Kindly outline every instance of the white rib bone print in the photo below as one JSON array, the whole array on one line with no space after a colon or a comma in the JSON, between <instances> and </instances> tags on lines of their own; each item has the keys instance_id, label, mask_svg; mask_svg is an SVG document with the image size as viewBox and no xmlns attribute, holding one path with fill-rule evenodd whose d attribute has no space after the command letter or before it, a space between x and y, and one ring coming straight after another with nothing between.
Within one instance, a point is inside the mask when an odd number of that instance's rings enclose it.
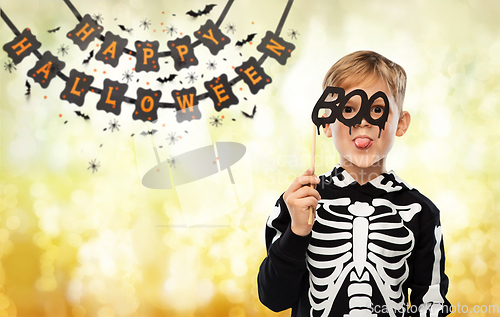
<instances>
[{"instance_id":1,"label":"white rib bone print","mask_svg":"<svg viewBox=\"0 0 500 317\"><path fill-rule=\"evenodd\" d=\"M313 231L307 257L310 280L309 300L312 304L311 311L311 316L328 316L337 295L349 275L349 285L347 289L350 312L343 317L366 316L373 316L371 299L373 292L370 282L370 277L374 280L385 301L390 316L396 316L395 310L401 310L404 304L404 296L402 292L402 285L410 273L406 261L414 247L415 241L413 234L403 223L411 220L415 214L422 210L420 204L414 203L407 206L398 206L385 199L375 198L370 203L357 201L352 204L350 198L340 198L331 200L321 200L320 203L329 214L323 217L318 213L315 220L320 224ZM347 208L348 214L333 211Z\"/></svg>"}]
</instances>

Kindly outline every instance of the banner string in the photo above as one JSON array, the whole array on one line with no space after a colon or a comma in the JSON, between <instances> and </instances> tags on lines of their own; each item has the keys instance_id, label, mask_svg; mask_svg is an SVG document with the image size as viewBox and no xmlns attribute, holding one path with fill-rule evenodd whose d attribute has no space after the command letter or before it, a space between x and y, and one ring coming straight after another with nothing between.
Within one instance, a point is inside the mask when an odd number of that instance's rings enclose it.
<instances>
[{"instance_id":1,"label":"banner string","mask_svg":"<svg viewBox=\"0 0 500 317\"><path fill-rule=\"evenodd\" d=\"M285 22L289 12L293 3L293 0L288 0L286 6L278 24L276 31L276 35L279 35ZM228 0L215 25L219 28L228 13L230 8L234 1L235 0ZM3 10L0 10L1 16L4 21L14 34L18 36L21 34L17 28L8 17ZM80 21L82 20L82 16L70 0L63 0L75 17ZM158 108L175 108L175 103L159 102ZM232 86L239 82L243 78L239 75L237 75L227 83ZM64 81L66 81L70 78L61 71L58 71L56 75ZM92 93L101 94L102 89L92 86L88 88ZM136 99L124 96L123 101L127 103L134 104L136 103ZM263 53L259 59L257 63L261 66L268 56L267 54ZM209 97L209 93L206 92L195 97L198 100L203 100ZM164 52L159 52L157 56L161 57L170 56L171 54L169 50ZM124 52L132 56L136 56L136 52L126 48L125 47ZM38 50L34 50L33 53L39 59L43 58L41 54ZM201 41L198 40L192 43L193 48L201 44ZM100 34L99 40L104 41L105 37Z\"/></svg>"}]
</instances>

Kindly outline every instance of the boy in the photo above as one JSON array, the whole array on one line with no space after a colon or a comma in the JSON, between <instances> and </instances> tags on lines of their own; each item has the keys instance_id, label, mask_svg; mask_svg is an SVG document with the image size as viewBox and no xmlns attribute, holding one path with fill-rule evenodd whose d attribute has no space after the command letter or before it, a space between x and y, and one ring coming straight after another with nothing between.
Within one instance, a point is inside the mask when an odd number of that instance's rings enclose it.
<instances>
[{"instance_id":1,"label":"boy","mask_svg":"<svg viewBox=\"0 0 500 317\"><path fill-rule=\"evenodd\" d=\"M406 85L406 74L402 67L375 52L361 51L347 55L334 64L325 76L323 86L333 94L319 103L326 109L329 101L331 111L326 114L328 118L312 119L320 122L327 137L331 137L340 156L340 163L330 172L317 177L311 168L296 179L278 200L267 222L266 233L267 256L261 265L257 278L260 301L274 312L292 308L292 316L334 316L338 317L361 316L444 316L450 313L450 304L445 297L448 287L448 279L444 272L445 258L438 210L431 201L402 180L392 171L386 172L386 159L396 136L403 136L410 124L410 114L402 109ZM309 206L316 210L314 224L308 224ZM317 185L317 189L310 188L309 184ZM329 95L326 89L322 99Z\"/></svg>"}]
</instances>

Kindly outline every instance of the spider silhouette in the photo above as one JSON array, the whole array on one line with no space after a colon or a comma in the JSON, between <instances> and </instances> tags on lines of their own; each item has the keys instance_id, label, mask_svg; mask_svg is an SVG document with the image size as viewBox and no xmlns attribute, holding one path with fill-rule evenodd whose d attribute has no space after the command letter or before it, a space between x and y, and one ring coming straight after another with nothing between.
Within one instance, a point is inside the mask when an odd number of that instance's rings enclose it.
<instances>
[{"instance_id":1,"label":"spider silhouette","mask_svg":"<svg viewBox=\"0 0 500 317\"><path fill-rule=\"evenodd\" d=\"M178 141L178 137L175 132L170 132L172 133L169 133L167 140L169 140L169 145L176 144L174 143Z\"/></svg>"},{"instance_id":2,"label":"spider silhouette","mask_svg":"<svg viewBox=\"0 0 500 317\"><path fill-rule=\"evenodd\" d=\"M217 126L222 125L222 117L221 119L218 115L217 117L213 116L210 119L210 123L212 126L219 127Z\"/></svg>"},{"instance_id":3,"label":"spider silhouette","mask_svg":"<svg viewBox=\"0 0 500 317\"><path fill-rule=\"evenodd\" d=\"M176 34L178 33L176 28L171 24L170 26L166 28L167 35L168 34L170 34L172 37L173 33L177 33Z\"/></svg>"},{"instance_id":4,"label":"spider silhouette","mask_svg":"<svg viewBox=\"0 0 500 317\"><path fill-rule=\"evenodd\" d=\"M236 32L235 24L231 23L228 23L225 28L226 28L227 33L228 32L232 32L234 35L235 30Z\"/></svg>"},{"instance_id":5,"label":"spider silhouette","mask_svg":"<svg viewBox=\"0 0 500 317\"><path fill-rule=\"evenodd\" d=\"M132 71L128 72L130 71L126 71L123 74L123 76L122 80L126 80L127 82L127 83L133 79L133 73Z\"/></svg>"},{"instance_id":6,"label":"spider silhouette","mask_svg":"<svg viewBox=\"0 0 500 317\"><path fill-rule=\"evenodd\" d=\"M213 62L209 60L208 64L207 62L206 65L207 63L207 68L210 70L214 70L216 69L216 65L217 65L215 61L213 61Z\"/></svg>"},{"instance_id":7,"label":"spider silhouette","mask_svg":"<svg viewBox=\"0 0 500 317\"><path fill-rule=\"evenodd\" d=\"M151 25L151 20L149 20L146 18L140 22L140 27L144 27L144 31L145 30L149 28L149 25Z\"/></svg>"},{"instance_id":8,"label":"spider silhouette","mask_svg":"<svg viewBox=\"0 0 500 317\"><path fill-rule=\"evenodd\" d=\"M175 158L169 158L171 159L167 159L167 161L169 165L171 168L175 168L175 164L176 164Z\"/></svg>"},{"instance_id":9,"label":"spider silhouette","mask_svg":"<svg viewBox=\"0 0 500 317\"><path fill-rule=\"evenodd\" d=\"M297 35L299 35L301 34L297 32L299 31L292 29L291 28L289 33L288 31L288 36L290 36L292 40L293 39L297 39Z\"/></svg>"},{"instance_id":10,"label":"spider silhouette","mask_svg":"<svg viewBox=\"0 0 500 317\"><path fill-rule=\"evenodd\" d=\"M63 57L65 55L68 54L69 48L70 47L63 44L57 49L58 54L62 54Z\"/></svg>"},{"instance_id":11,"label":"spider silhouette","mask_svg":"<svg viewBox=\"0 0 500 317\"><path fill-rule=\"evenodd\" d=\"M92 169L92 173L97 172L99 167L100 167L100 163L95 161L97 160L96 159L89 161L89 167L86 169Z\"/></svg>"},{"instance_id":12,"label":"spider silhouette","mask_svg":"<svg viewBox=\"0 0 500 317\"><path fill-rule=\"evenodd\" d=\"M188 79L188 83L194 83L194 80L195 82L198 78L198 76L196 76L194 72L190 72L192 73L188 73L188 76L184 78Z\"/></svg>"},{"instance_id":13,"label":"spider silhouette","mask_svg":"<svg viewBox=\"0 0 500 317\"><path fill-rule=\"evenodd\" d=\"M8 61L4 63L4 66L5 70L8 70L10 74L13 71L11 70L16 70L15 64L14 64L12 60L8 60Z\"/></svg>"},{"instance_id":14,"label":"spider silhouette","mask_svg":"<svg viewBox=\"0 0 500 317\"><path fill-rule=\"evenodd\" d=\"M103 18L101 13L96 13L98 14L93 14L92 17L93 21L94 19L96 23L98 23L102 24Z\"/></svg>"},{"instance_id":15,"label":"spider silhouette","mask_svg":"<svg viewBox=\"0 0 500 317\"><path fill-rule=\"evenodd\" d=\"M119 130L120 125L119 125L117 120L115 118L112 122L110 119L109 125L109 129L111 129L111 133L112 131L113 133L115 128L118 132Z\"/></svg>"}]
</instances>

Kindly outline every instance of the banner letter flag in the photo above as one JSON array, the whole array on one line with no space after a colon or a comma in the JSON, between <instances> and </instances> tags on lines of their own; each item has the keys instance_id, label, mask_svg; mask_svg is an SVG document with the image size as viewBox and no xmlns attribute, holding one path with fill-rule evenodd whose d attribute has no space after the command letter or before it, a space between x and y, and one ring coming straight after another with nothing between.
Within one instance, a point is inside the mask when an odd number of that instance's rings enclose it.
<instances>
[{"instance_id":1,"label":"banner letter flag","mask_svg":"<svg viewBox=\"0 0 500 317\"><path fill-rule=\"evenodd\" d=\"M167 44L171 52L171 56L174 60L174 66L177 71L181 69L191 67L189 66L194 66L198 65L198 61L195 55L194 56L194 51L192 46L190 37L186 35L182 38L179 38L173 41L168 41Z\"/></svg>"},{"instance_id":2,"label":"banner letter flag","mask_svg":"<svg viewBox=\"0 0 500 317\"><path fill-rule=\"evenodd\" d=\"M28 77L33 78L35 82L39 83L43 89L48 87L51 81L56 75L57 73L65 67L65 63L61 61L49 51L46 51L40 60L38 60L34 67L27 72Z\"/></svg>"},{"instance_id":3,"label":"banner letter flag","mask_svg":"<svg viewBox=\"0 0 500 317\"><path fill-rule=\"evenodd\" d=\"M176 111L177 109L176 116L177 122L188 121L201 118L201 113L197 107L198 101L196 95L196 88L192 87L188 89L176 90L172 90L172 96L175 102Z\"/></svg>"},{"instance_id":4,"label":"banner letter flag","mask_svg":"<svg viewBox=\"0 0 500 317\"><path fill-rule=\"evenodd\" d=\"M205 46L209 49L212 55L217 55L220 50L224 49L224 46L230 43L230 38L224 35L221 31L213 22L212 20L208 20L203 26L201 26L199 30L194 32L194 36Z\"/></svg>"},{"instance_id":5,"label":"banner letter flag","mask_svg":"<svg viewBox=\"0 0 500 317\"><path fill-rule=\"evenodd\" d=\"M129 85L120 83L117 81L113 81L109 79L104 79L104 87L101 93L101 97L97 105L97 109L112 113L116 115L119 115L121 111L121 105L123 101L126 92Z\"/></svg>"},{"instance_id":6,"label":"banner letter flag","mask_svg":"<svg viewBox=\"0 0 500 317\"><path fill-rule=\"evenodd\" d=\"M103 28L96 23L89 14L86 14L80 22L74 29L67 33L67 37L74 42L74 44L78 45L82 51L86 50L89 44L98 36L103 32Z\"/></svg>"},{"instance_id":7,"label":"banner letter flag","mask_svg":"<svg viewBox=\"0 0 500 317\"><path fill-rule=\"evenodd\" d=\"M113 67L117 67L119 58L122 54L129 40L123 38L108 31L105 36L105 39L102 45L100 50L96 53L95 59L101 61L106 64L110 64Z\"/></svg>"},{"instance_id":8,"label":"banner letter flag","mask_svg":"<svg viewBox=\"0 0 500 317\"><path fill-rule=\"evenodd\" d=\"M161 91L155 91L148 89L138 88L137 93L137 98L135 104L136 108L133 114L133 119L136 120L148 121L152 122L157 120L157 113L160 97L161 99Z\"/></svg>"},{"instance_id":9,"label":"banner letter flag","mask_svg":"<svg viewBox=\"0 0 500 317\"><path fill-rule=\"evenodd\" d=\"M144 71L148 72L152 71L155 72L159 72L158 54L159 42L157 41L136 41L135 45L137 53L136 58L136 62L135 71L138 72Z\"/></svg>"},{"instance_id":10,"label":"banner letter flag","mask_svg":"<svg viewBox=\"0 0 500 317\"><path fill-rule=\"evenodd\" d=\"M271 57L275 59L282 65L286 65L286 60L290 57L291 53L296 47L291 43L287 42L282 38L276 35L272 31L267 31L265 36L257 48L258 51L266 54Z\"/></svg>"},{"instance_id":11,"label":"banner letter flag","mask_svg":"<svg viewBox=\"0 0 500 317\"><path fill-rule=\"evenodd\" d=\"M228 108L232 105L238 104L239 101L232 91L231 86L228 82L227 75L223 74L218 77L204 83L205 88L208 92L209 96L213 101L215 110L220 111L225 108Z\"/></svg>"},{"instance_id":12,"label":"banner letter flag","mask_svg":"<svg viewBox=\"0 0 500 317\"><path fill-rule=\"evenodd\" d=\"M71 103L73 103L81 107L83 105L85 97L89 90L90 86L94 79L94 77L85 75L83 72L79 72L74 69L70 71L70 76L66 82L65 89L61 92L60 97L62 100L66 100Z\"/></svg>"},{"instance_id":13,"label":"banner letter flag","mask_svg":"<svg viewBox=\"0 0 500 317\"><path fill-rule=\"evenodd\" d=\"M29 55L34 51L41 47L41 43L37 41L35 36L31 32L29 28L25 28L20 35L16 37L10 42L6 43L2 48L7 52L8 56L12 59L14 64L19 64L25 57Z\"/></svg>"},{"instance_id":14,"label":"banner letter flag","mask_svg":"<svg viewBox=\"0 0 500 317\"><path fill-rule=\"evenodd\" d=\"M249 87L252 94L256 94L259 90L264 88L266 85L271 83L271 78L265 73L263 68L259 65L254 57L250 57L248 61L244 62L240 67L235 68L235 72L240 76Z\"/></svg>"}]
</instances>

